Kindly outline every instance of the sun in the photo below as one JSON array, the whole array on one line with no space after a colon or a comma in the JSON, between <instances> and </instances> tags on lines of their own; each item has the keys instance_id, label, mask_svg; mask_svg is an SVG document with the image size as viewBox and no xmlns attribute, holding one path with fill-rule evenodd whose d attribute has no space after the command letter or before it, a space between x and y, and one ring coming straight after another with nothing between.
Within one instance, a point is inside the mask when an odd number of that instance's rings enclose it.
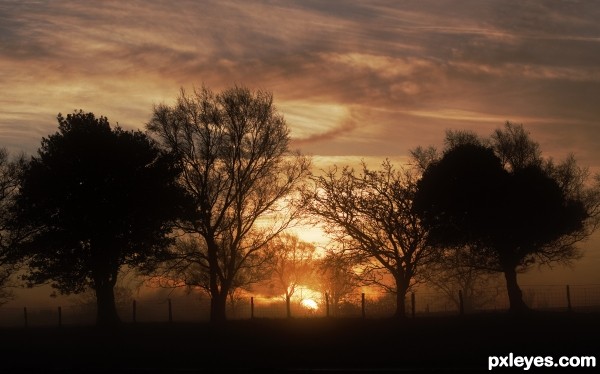
<instances>
[{"instance_id":1,"label":"sun","mask_svg":"<svg viewBox=\"0 0 600 374\"><path fill-rule=\"evenodd\" d=\"M317 302L312 299L304 299L301 301L301 305L305 308L313 311L318 309L319 307Z\"/></svg>"}]
</instances>

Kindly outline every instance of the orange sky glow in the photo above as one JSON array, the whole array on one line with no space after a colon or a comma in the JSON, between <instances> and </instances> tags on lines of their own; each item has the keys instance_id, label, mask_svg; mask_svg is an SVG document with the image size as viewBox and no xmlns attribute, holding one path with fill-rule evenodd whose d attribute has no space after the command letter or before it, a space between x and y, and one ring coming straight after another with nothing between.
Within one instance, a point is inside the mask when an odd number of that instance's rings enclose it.
<instances>
[{"instance_id":1,"label":"orange sky glow","mask_svg":"<svg viewBox=\"0 0 600 374\"><path fill-rule=\"evenodd\" d=\"M291 127L292 146L312 156L316 168L357 163L362 159L375 168L386 158L401 163L415 146L441 146L446 129L468 129L486 137L506 121L522 123L540 145L545 156L560 159L573 152L580 164L600 173L600 22L600 3L585 0L508 2L503 0L446 2L438 1L285 1L170 1L148 0L110 1L0 1L0 145L13 153L35 154L42 137L57 131L56 115L79 109L108 117L109 121L128 129L143 129L156 103L173 103L181 87L189 91L204 84L216 92L235 84L273 92L276 105ZM520 278L522 284L600 284L600 234L582 245L586 253L572 268L535 269Z\"/></svg>"}]
</instances>

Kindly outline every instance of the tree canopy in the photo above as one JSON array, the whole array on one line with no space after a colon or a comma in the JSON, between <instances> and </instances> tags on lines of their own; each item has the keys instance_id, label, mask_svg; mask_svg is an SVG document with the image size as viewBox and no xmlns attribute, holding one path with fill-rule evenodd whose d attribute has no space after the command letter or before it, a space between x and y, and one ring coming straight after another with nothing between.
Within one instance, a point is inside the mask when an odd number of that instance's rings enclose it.
<instances>
[{"instance_id":1,"label":"tree canopy","mask_svg":"<svg viewBox=\"0 0 600 374\"><path fill-rule=\"evenodd\" d=\"M422 226L419 218L412 209L413 197L416 190L417 175L413 169L396 169L386 160L380 170L371 170L363 163L360 173L346 167L339 171L335 168L319 176L313 176L315 187L313 192L306 195L305 209L316 218L317 222L324 222L325 231L342 245L346 254L352 256L355 262L363 268L361 275L363 282L375 284L396 295L396 316L400 317L405 316L405 296L409 289L418 279L419 266L431 261L432 253L427 242L428 233ZM393 278L392 285L384 280L390 276Z\"/></svg>"},{"instance_id":2,"label":"tree canopy","mask_svg":"<svg viewBox=\"0 0 600 374\"><path fill-rule=\"evenodd\" d=\"M186 195L176 182L180 171L170 155L161 151L146 135L138 131L126 131L118 127L112 129L106 117L96 118L93 113L77 111L66 116L58 115L58 132L43 139L37 157L32 157L22 176L18 204L18 219L36 231L20 249L21 256L27 259L29 270L26 278L30 284L50 283L63 293L79 293L90 287L95 290L98 303L98 324L110 324L119 321L115 310L113 289L121 266L151 268L167 254L165 249L172 241L170 236L173 221L182 217Z\"/></svg>"},{"instance_id":3,"label":"tree canopy","mask_svg":"<svg viewBox=\"0 0 600 374\"><path fill-rule=\"evenodd\" d=\"M160 105L155 107L153 116L146 128L159 139L163 147L176 155L178 164L183 170L180 183L194 199L195 216L179 226L183 231L201 240L192 252L180 253L180 259L169 269L171 274L186 272L192 267L204 273L207 287L211 296L211 321L220 321L226 319L225 308L227 295L240 281L239 273L245 268L254 265L254 261L266 244L296 218L295 210L289 201L307 174L310 164L309 159L289 150L289 129L282 115L276 111L271 93L260 91L253 92L243 87L234 87L216 94L205 87L189 95L183 89L174 106Z\"/></svg>"},{"instance_id":4,"label":"tree canopy","mask_svg":"<svg viewBox=\"0 0 600 374\"><path fill-rule=\"evenodd\" d=\"M524 270L534 263L547 263L572 260L579 255L574 244L590 235L597 224L597 213L598 199L580 182L584 171L568 161L557 167L552 161L542 159L538 145L532 141L520 126L507 124L504 130L497 130L489 142L480 141L474 136L450 134L448 142L449 146L440 159L429 163L418 185L414 208L430 232L430 242L439 247L454 247L469 246L476 249L470 253L477 257L476 266L493 271L499 271L505 274L512 310L526 309L516 280L516 272Z\"/></svg>"}]
</instances>

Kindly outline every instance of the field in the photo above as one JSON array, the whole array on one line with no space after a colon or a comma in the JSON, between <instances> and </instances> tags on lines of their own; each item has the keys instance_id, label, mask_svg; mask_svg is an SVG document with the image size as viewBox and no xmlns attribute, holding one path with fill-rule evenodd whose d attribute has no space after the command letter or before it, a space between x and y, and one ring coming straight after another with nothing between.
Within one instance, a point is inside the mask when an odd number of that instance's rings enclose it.
<instances>
[{"instance_id":1,"label":"field","mask_svg":"<svg viewBox=\"0 0 600 374\"><path fill-rule=\"evenodd\" d=\"M488 357L512 354L524 356L595 356L600 359L600 315L596 313L550 313L534 312L529 315L519 317L506 314L485 314L464 316L424 317L403 320L375 319L261 319L232 321L223 325L197 324L125 324L112 330L87 327L7 328L0 330L0 372L114 372L118 373L173 372L198 372L213 369L242 372L256 369L260 372L272 371L301 372L408 372L438 369L460 372L487 371ZM577 372L587 372L595 369L577 368Z\"/></svg>"}]
</instances>

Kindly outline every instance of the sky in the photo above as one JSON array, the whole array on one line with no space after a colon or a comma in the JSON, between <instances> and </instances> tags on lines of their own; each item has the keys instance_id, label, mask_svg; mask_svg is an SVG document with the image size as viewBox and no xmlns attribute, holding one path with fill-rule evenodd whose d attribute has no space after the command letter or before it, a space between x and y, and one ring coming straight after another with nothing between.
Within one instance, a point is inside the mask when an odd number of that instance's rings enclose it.
<instances>
[{"instance_id":1,"label":"sky","mask_svg":"<svg viewBox=\"0 0 600 374\"><path fill-rule=\"evenodd\" d=\"M277 107L287 120L295 148L313 156L316 167L354 163L362 159L375 166L385 159L404 160L415 146L441 146L446 129L468 129L486 137L506 121L522 124L540 144L544 156L561 159L572 152L581 165L600 172L600 133L597 122L600 117L600 2L577 0L549 1L534 0L386 1L316 1L166 1L152 0L104 1L24 1L0 0L0 145L14 152L35 153L42 137L57 131L56 115L79 109L101 115L127 129L143 129L157 103L173 103L182 88L188 91L204 85L216 92L236 84L272 92ZM586 244L586 255L573 270L561 270L560 282L600 283L598 235Z\"/></svg>"}]
</instances>

